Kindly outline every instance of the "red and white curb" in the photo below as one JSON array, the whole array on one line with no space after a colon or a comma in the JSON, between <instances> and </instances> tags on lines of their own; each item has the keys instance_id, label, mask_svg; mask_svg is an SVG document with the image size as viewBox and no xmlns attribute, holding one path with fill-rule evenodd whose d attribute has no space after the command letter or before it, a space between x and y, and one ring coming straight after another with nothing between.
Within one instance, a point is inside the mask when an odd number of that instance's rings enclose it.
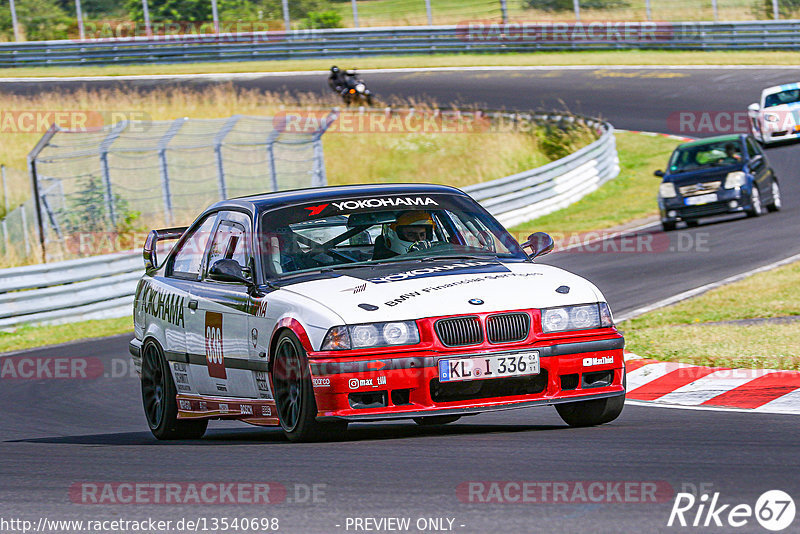
<instances>
[{"instance_id":1,"label":"red and white curb","mask_svg":"<svg viewBox=\"0 0 800 534\"><path fill-rule=\"evenodd\" d=\"M756 412L790 414L800 414L800 372L768 369L744 369L698 366L681 363L645 359L631 353L626 353L627 399L683 407L743 409Z\"/></svg>"}]
</instances>

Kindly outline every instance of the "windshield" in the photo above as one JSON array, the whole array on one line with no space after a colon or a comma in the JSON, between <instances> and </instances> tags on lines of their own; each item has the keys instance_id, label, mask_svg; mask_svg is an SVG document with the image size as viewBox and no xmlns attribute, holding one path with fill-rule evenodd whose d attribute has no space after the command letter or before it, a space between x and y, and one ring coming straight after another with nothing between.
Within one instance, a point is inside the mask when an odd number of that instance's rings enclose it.
<instances>
[{"instance_id":1,"label":"windshield","mask_svg":"<svg viewBox=\"0 0 800 534\"><path fill-rule=\"evenodd\" d=\"M670 173L676 173L710 167L723 166L728 166L741 163L743 159L740 140L736 139L732 141L721 141L696 145L696 144L680 147L675 150L670 158L669 169Z\"/></svg>"},{"instance_id":2,"label":"windshield","mask_svg":"<svg viewBox=\"0 0 800 534\"><path fill-rule=\"evenodd\" d=\"M794 103L800 101L800 89L792 89L771 94L766 96L763 107L766 108L772 107L784 104Z\"/></svg>"},{"instance_id":3,"label":"windshield","mask_svg":"<svg viewBox=\"0 0 800 534\"><path fill-rule=\"evenodd\" d=\"M260 235L263 263L268 279L311 270L336 269L399 261L432 261L438 258L494 260L498 258L522 260L528 258L513 237L495 220L480 209L471 199L452 195L389 195L378 198L347 198L275 209L263 214Z\"/></svg>"}]
</instances>

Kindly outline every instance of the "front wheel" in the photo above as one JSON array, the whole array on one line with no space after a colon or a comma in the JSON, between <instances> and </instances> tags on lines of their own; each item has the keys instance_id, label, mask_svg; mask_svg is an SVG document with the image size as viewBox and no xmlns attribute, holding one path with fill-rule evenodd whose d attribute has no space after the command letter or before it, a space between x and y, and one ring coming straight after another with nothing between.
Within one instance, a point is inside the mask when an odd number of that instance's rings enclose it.
<instances>
[{"instance_id":1,"label":"front wheel","mask_svg":"<svg viewBox=\"0 0 800 534\"><path fill-rule=\"evenodd\" d=\"M675 230L676 226L676 223L672 221L662 221L662 230L665 232L669 232Z\"/></svg>"},{"instance_id":2,"label":"front wheel","mask_svg":"<svg viewBox=\"0 0 800 534\"><path fill-rule=\"evenodd\" d=\"M779 185L777 181L773 179L772 186L772 199L771 203L767 205L767 209L771 212L776 212L781 210L782 204L781 194Z\"/></svg>"},{"instance_id":3,"label":"front wheel","mask_svg":"<svg viewBox=\"0 0 800 534\"><path fill-rule=\"evenodd\" d=\"M759 217L762 213L762 205L760 197L760 193L757 186L754 183L751 195L751 208L747 212L747 216L752 217Z\"/></svg>"},{"instance_id":4,"label":"front wheel","mask_svg":"<svg viewBox=\"0 0 800 534\"><path fill-rule=\"evenodd\" d=\"M569 426L576 427L582 427L600 425L613 421L620 415L624 407L625 395L623 394L615 397L559 404L556 405L556 409L559 415Z\"/></svg>"},{"instance_id":5,"label":"front wheel","mask_svg":"<svg viewBox=\"0 0 800 534\"><path fill-rule=\"evenodd\" d=\"M285 434L290 441L299 442L319 441L335 437L347 428L347 422L320 423L316 420L317 410L306 353L299 341L293 333L286 331L280 335L276 344L272 377L275 390L275 397L280 423Z\"/></svg>"},{"instance_id":6,"label":"front wheel","mask_svg":"<svg viewBox=\"0 0 800 534\"><path fill-rule=\"evenodd\" d=\"M160 346L153 341L149 341L144 344L143 351L141 385L143 405L148 425L153 435L160 440L189 439L198 439L203 436L207 428L208 420L185 421L177 419L178 409L176 395L176 388L170 370Z\"/></svg>"}]
</instances>

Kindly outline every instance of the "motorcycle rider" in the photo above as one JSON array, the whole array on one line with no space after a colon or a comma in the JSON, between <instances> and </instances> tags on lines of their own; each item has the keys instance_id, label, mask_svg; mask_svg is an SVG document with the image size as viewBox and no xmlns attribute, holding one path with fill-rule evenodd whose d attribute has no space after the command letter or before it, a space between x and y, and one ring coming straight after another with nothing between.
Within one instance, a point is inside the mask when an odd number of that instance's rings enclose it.
<instances>
[{"instance_id":1,"label":"motorcycle rider","mask_svg":"<svg viewBox=\"0 0 800 534\"><path fill-rule=\"evenodd\" d=\"M384 227L382 235L377 238L374 246L373 259L377 260L390 258L412 252L429 248L434 237L435 222L430 214L425 211L407 211L399 215L395 221Z\"/></svg>"},{"instance_id":2,"label":"motorcycle rider","mask_svg":"<svg viewBox=\"0 0 800 534\"><path fill-rule=\"evenodd\" d=\"M330 68L330 74L328 80L329 85L331 89L337 92L341 92L345 88L347 80L347 74L335 65Z\"/></svg>"}]
</instances>

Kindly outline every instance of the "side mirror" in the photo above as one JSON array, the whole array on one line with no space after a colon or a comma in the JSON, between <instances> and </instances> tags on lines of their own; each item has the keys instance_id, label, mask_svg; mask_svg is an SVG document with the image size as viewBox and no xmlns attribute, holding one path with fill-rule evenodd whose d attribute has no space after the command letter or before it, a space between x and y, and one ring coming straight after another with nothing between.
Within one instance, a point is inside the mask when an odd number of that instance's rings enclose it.
<instances>
[{"instance_id":1,"label":"side mirror","mask_svg":"<svg viewBox=\"0 0 800 534\"><path fill-rule=\"evenodd\" d=\"M248 285L252 285L251 281L246 278L241 267L238 262L232 259L221 259L214 262L209 271L209 279L221 282L234 282Z\"/></svg>"},{"instance_id":2,"label":"side mirror","mask_svg":"<svg viewBox=\"0 0 800 534\"><path fill-rule=\"evenodd\" d=\"M660 170L656 170L654 173L654 176L658 177L663 178L665 175L664 171Z\"/></svg>"},{"instance_id":3,"label":"side mirror","mask_svg":"<svg viewBox=\"0 0 800 534\"><path fill-rule=\"evenodd\" d=\"M547 254L553 250L554 246L554 242L551 236L543 232L537 232L528 236L527 241L521 244L523 249L530 249L529 258L532 259Z\"/></svg>"},{"instance_id":4,"label":"side mirror","mask_svg":"<svg viewBox=\"0 0 800 534\"><path fill-rule=\"evenodd\" d=\"M143 256L145 271L149 272L157 269L158 263L156 251L156 246L158 239L158 233L155 229L149 232L143 247Z\"/></svg>"},{"instance_id":5,"label":"side mirror","mask_svg":"<svg viewBox=\"0 0 800 534\"><path fill-rule=\"evenodd\" d=\"M760 105L757 103L753 103L749 105L747 109L750 111L757 112L760 110Z\"/></svg>"}]
</instances>

